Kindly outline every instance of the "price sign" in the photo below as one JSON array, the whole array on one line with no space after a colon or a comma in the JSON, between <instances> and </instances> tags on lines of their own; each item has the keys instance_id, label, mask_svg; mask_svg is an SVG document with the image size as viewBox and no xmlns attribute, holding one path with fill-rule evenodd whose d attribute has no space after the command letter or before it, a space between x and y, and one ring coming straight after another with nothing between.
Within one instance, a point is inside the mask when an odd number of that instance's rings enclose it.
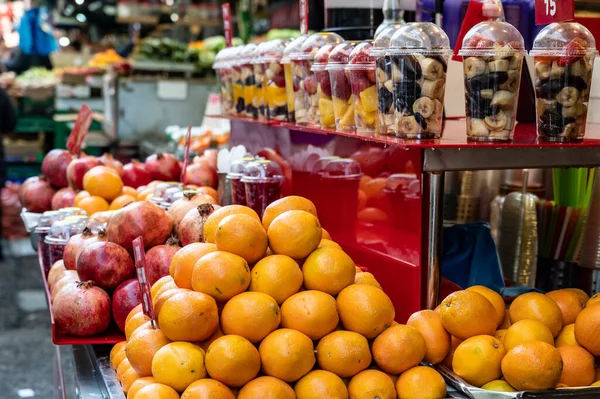
<instances>
[{"instance_id":1,"label":"price sign","mask_svg":"<svg viewBox=\"0 0 600 399\"><path fill-rule=\"evenodd\" d=\"M187 133L186 140L185 152L182 171L181 173L180 180L181 183L185 184L186 173L189 160L189 156L191 141L191 136L192 126L189 126Z\"/></svg>"},{"instance_id":2,"label":"price sign","mask_svg":"<svg viewBox=\"0 0 600 399\"><path fill-rule=\"evenodd\" d=\"M138 281L140 286L140 290L142 298L142 305L144 314L150 318L153 328L155 328L155 317L150 290L150 286L147 279L146 272L146 267L144 246L142 237L140 236L132 242L133 247L136 271Z\"/></svg>"},{"instance_id":3,"label":"price sign","mask_svg":"<svg viewBox=\"0 0 600 399\"><path fill-rule=\"evenodd\" d=\"M233 35L232 30L231 14L231 10L230 3L229 2L222 4L222 8L223 26L225 39L227 48L232 46L232 39Z\"/></svg>"},{"instance_id":4,"label":"price sign","mask_svg":"<svg viewBox=\"0 0 600 399\"><path fill-rule=\"evenodd\" d=\"M300 32L303 36L304 35L308 33L308 1L306 0L300 0L299 4L300 10L299 8L300 24Z\"/></svg>"},{"instance_id":5,"label":"price sign","mask_svg":"<svg viewBox=\"0 0 600 399\"><path fill-rule=\"evenodd\" d=\"M89 130L92 120L92 111L85 103L81 107L74 125L72 130L68 138L67 145L68 150L74 155L78 156L81 150L82 145Z\"/></svg>"},{"instance_id":6,"label":"price sign","mask_svg":"<svg viewBox=\"0 0 600 399\"><path fill-rule=\"evenodd\" d=\"M574 0L535 0L535 21L537 25L547 24L557 22L572 20L574 19Z\"/></svg>"}]
</instances>

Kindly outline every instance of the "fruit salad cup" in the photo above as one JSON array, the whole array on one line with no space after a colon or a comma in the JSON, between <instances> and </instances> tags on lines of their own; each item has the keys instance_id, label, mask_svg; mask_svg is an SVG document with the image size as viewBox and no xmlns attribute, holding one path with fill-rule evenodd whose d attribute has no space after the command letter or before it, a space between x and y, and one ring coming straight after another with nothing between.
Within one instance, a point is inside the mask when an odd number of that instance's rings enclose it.
<instances>
[{"instance_id":1,"label":"fruit salad cup","mask_svg":"<svg viewBox=\"0 0 600 399\"><path fill-rule=\"evenodd\" d=\"M386 53L391 59L394 114L394 131L396 136L409 139L431 139L440 138L442 134L444 100L448 57L451 53L448 36L435 24L426 22L408 23L396 31L390 41L390 47Z\"/></svg>"},{"instance_id":2,"label":"fruit salad cup","mask_svg":"<svg viewBox=\"0 0 600 399\"><path fill-rule=\"evenodd\" d=\"M329 74L333 104L333 110L335 121L336 130L341 131L355 131L354 106L354 99L352 95L352 90L348 76L344 70L349 60L351 52L354 48L354 43L350 42L345 42L339 44L331 51L326 68Z\"/></svg>"},{"instance_id":3,"label":"fruit salad cup","mask_svg":"<svg viewBox=\"0 0 600 399\"><path fill-rule=\"evenodd\" d=\"M345 68L346 73L351 83L352 94L354 99L354 110L356 131L360 133L370 133L379 131L378 114L378 98L375 73L375 59L371 53L372 46L371 43L365 41L357 44L351 52L348 63Z\"/></svg>"},{"instance_id":4,"label":"fruit salad cup","mask_svg":"<svg viewBox=\"0 0 600 399\"><path fill-rule=\"evenodd\" d=\"M251 157L243 157L243 158L233 162L230 167L230 171L226 176L226 181L230 184L231 200L231 204L242 205L246 205L245 186L241 181L241 178L244 176L245 172L246 165L251 162L255 161L255 158Z\"/></svg>"},{"instance_id":5,"label":"fruit salad cup","mask_svg":"<svg viewBox=\"0 0 600 399\"><path fill-rule=\"evenodd\" d=\"M298 78L295 77L292 72L292 65L289 56L291 54L300 52L303 43L308 37L308 35L303 35L291 41L285 48L283 52L283 56L281 60L284 70L286 93L286 97L288 117L287 118L289 123L295 123L295 105L296 97L299 92L299 83ZM303 101L302 95L298 94L298 97Z\"/></svg>"},{"instance_id":6,"label":"fruit salad cup","mask_svg":"<svg viewBox=\"0 0 600 399\"><path fill-rule=\"evenodd\" d=\"M229 63L236 49L234 48L225 48L218 53L215 58L215 62L213 65L213 69L215 70L217 79L217 84L220 96L221 112L225 115L233 115L233 92L232 71Z\"/></svg>"},{"instance_id":7,"label":"fruit salad cup","mask_svg":"<svg viewBox=\"0 0 600 399\"><path fill-rule=\"evenodd\" d=\"M482 141L506 141L511 139L514 131L516 113L523 60L525 54L523 38L517 29L508 23L499 21L487 21L478 24L466 34L463 43L462 49L459 53L463 58L463 65L465 80L466 112L467 122L467 136L469 140Z\"/></svg>"},{"instance_id":8,"label":"fruit salad cup","mask_svg":"<svg viewBox=\"0 0 600 399\"><path fill-rule=\"evenodd\" d=\"M50 262L50 254L48 246L45 241L46 236L49 234L51 226L55 221L62 220L62 216L60 215L58 211L47 211L42 214L34 231L34 233L40 238L37 244L38 248L38 254L41 259L42 265L46 273L52 265Z\"/></svg>"},{"instance_id":9,"label":"fruit salad cup","mask_svg":"<svg viewBox=\"0 0 600 399\"><path fill-rule=\"evenodd\" d=\"M265 100L265 106L267 113L268 120L287 121L288 117L288 104L286 90L286 83L284 69L282 62L283 53L288 43L287 41L280 39L276 39L268 42L268 46L264 46L261 50L262 68L265 79L265 88L264 92Z\"/></svg>"},{"instance_id":10,"label":"fruit salad cup","mask_svg":"<svg viewBox=\"0 0 600 399\"><path fill-rule=\"evenodd\" d=\"M255 88L252 106L253 116L260 121L266 121L268 118L268 114L266 109L265 94L265 89L266 85L262 59L261 55L260 55L263 50L270 42L263 42L256 47L252 63L254 76Z\"/></svg>"},{"instance_id":11,"label":"fruit salad cup","mask_svg":"<svg viewBox=\"0 0 600 399\"><path fill-rule=\"evenodd\" d=\"M255 79L253 62L257 44L251 43L243 47L243 48L240 52L240 67L241 79L243 83L243 96L245 107L244 117L258 119L258 112L256 96L256 84Z\"/></svg>"},{"instance_id":12,"label":"fruit salad cup","mask_svg":"<svg viewBox=\"0 0 600 399\"><path fill-rule=\"evenodd\" d=\"M597 54L595 40L589 30L577 23L568 22L566 23L553 23L544 28L535 38L533 48L530 54L534 56L535 68L535 75L537 130L539 140L565 142L583 140L585 132L594 58Z\"/></svg>"},{"instance_id":13,"label":"fruit salad cup","mask_svg":"<svg viewBox=\"0 0 600 399\"><path fill-rule=\"evenodd\" d=\"M326 69L329 56L335 46L332 44L325 44L316 54L311 70L315 75L317 83L318 104L320 119L320 124L315 124L314 126L325 128L335 128L335 120L333 108L332 93L329 74Z\"/></svg>"},{"instance_id":14,"label":"fruit salad cup","mask_svg":"<svg viewBox=\"0 0 600 399\"><path fill-rule=\"evenodd\" d=\"M375 59L376 67L376 84L378 96L378 109L379 129L381 134L394 134L394 119L393 92L392 69L390 56L385 54L393 35L400 26L394 25L389 25L376 35L371 52Z\"/></svg>"},{"instance_id":15,"label":"fruit salad cup","mask_svg":"<svg viewBox=\"0 0 600 399\"><path fill-rule=\"evenodd\" d=\"M257 160L246 165L244 175L241 180L245 187L246 205L251 208L261 217L267 206L281 197L281 186L284 180L281 168L277 163L267 160Z\"/></svg>"},{"instance_id":16,"label":"fruit salad cup","mask_svg":"<svg viewBox=\"0 0 600 399\"><path fill-rule=\"evenodd\" d=\"M244 83L242 78L240 54L244 47L237 47L236 56L228 63L231 67L232 82L233 106L233 115L240 117L245 116L245 109L246 109L244 97Z\"/></svg>"}]
</instances>

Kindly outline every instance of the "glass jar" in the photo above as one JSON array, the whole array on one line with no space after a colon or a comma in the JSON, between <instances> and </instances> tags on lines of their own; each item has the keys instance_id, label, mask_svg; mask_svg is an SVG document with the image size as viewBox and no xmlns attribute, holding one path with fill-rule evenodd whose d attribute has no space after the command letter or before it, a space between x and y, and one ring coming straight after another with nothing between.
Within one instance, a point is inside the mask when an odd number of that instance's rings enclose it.
<instances>
[{"instance_id":1,"label":"glass jar","mask_svg":"<svg viewBox=\"0 0 600 399\"><path fill-rule=\"evenodd\" d=\"M281 186L284 180L281 168L277 163L267 160L257 160L249 163L245 166L244 176L240 180L244 185L246 201L246 206L251 208L262 218L263 213L267 206L281 197Z\"/></svg>"},{"instance_id":2,"label":"glass jar","mask_svg":"<svg viewBox=\"0 0 600 399\"><path fill-rule=\"evenodd\" d=\"M326 68L329 74L333 104L333 110L335 121L336 130L341 131L355 131L354 108L354 100L352 94L352 89L350 84L349 75L344 72L354 46L355 42L348 41L336 45L329 55L328 62Z\"/></svg>"}]
</instances>

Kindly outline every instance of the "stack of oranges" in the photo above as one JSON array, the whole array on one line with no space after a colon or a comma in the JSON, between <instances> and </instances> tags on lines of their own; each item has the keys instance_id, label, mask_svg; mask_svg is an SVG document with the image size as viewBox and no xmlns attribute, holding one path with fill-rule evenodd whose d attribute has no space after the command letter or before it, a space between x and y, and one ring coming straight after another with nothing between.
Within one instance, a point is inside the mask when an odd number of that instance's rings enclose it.
<instances>
[{"instance_id":1,"label":"stack of oranges","mask_svg":"<svg viewBox=\"0 0 600 399\"><path fill-rule=\"evenodd\" d=\"M92 216L96 213L119 209L127 204L137 200L137 192L133 187L125 187L118 171L112 168L105 166L95 166L85 173L83 180L83 186L84 190L78 192L75 198L74 205L86 211L88 215Z\"/></svg>"},{"instance_id":2,"label":"stack of oranges","mask_svg":"<svg viewBox=\"0 0 600 399\"><path fill-rule=\"evenodd\" d=\"M114 346L110 359L128 399L260 398L297 399L328 398L433 399L446 397L446 387L442 376L432 368L419 366L421 361L443 361L450 349L450 342L437 313L432 312L414 316L414 326L396 324L394 306L373 275L360 269L320 225L313 202L300 197L286 197L269 205L261 220L252 209L241 206L225 206L212 213L204 224L203 242L189 244L177 252L172 259L169 275L158 280L150 289L157 321L155 328L139 306L131 311L125 325L126 340ZM431 342L443 331L448 339L447 348L438 348Z\"/></svg>"}]
</instances>

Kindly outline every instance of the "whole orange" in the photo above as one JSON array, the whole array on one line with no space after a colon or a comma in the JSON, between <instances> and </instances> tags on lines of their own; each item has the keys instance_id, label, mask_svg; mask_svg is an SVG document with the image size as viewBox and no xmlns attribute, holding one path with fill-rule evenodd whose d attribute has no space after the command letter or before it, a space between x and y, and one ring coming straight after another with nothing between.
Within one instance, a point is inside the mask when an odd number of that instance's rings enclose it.
<instances>
[{"instance_id":1,"label":"whole orange","mask_svg":"<svg viewBox=\"0 0 600 399\"><path fill-rule=\"evenodd\" d=\"M357 220L361 222L368 223L387 223L389 218L387 213L383 210L379 208L375 207L367 207L360 210L357 214Z\"/></svg>"},{"instance_id":2,"label":"whole orange","mask_svg":"<svg viewBox=\"0 0 600 399\"><path fill-rule=\"evenodd\" d=\"M479 285L467 288L467 291L473 291L478 293L482 295L487 299L488 299L496 311L497 317L497 326L501 325L504 319L506 310L506 305L502 296L495 291L491 289L484 286Z\"/></svg>"},{"instance_id":3,"label":"whole orange","mask_svg":"<svg viewBox=\"0 0 600 399\"><path fill-rule=\"evenodd\" d=\"M353 284L343 289L339 294L337 298L338 312L342 323L346 329L359 333L368 338L374 338L391 325L395 316L395 312L394 307L389 297L381 290L371 285L361 284Z\"/></svg>"},{"instance_id":4,"label":"whole orange","mask_svg":"<svg viewBox=\"0 0 600 399\"><path fill-rule=\"evenodd\" d=\"M122 376L121 381L122 389L125 394L127 394L131 386L134 382L140 378L140 377L133 367L131 367L125 371Z\"/></svg>"},{"instance_id":5,"label":"whole orange","mask_svg":"<svg viewBox=\"0 0 600 399\"><path fill-rule=\"evenodd\" d=\"M435 370L429 367L419 366L410 369L402 374L396 382L396 388L398 399L441 399L446 397L446 385L442 376Z\"/></svg>"},{"instance_id":6,"label":"whole orange","mask_svg":"<svg viewBox=\"0 0 600 399\"><path fill-rule=\"evenodd\" d=\"M494 380L482 386L481 388L487 390L499 392L516 392L516 390L512 387L506 381L502 380Z\"/></svg>"},{"instance_id":7,"label":"whole orange","mask_svg":"<svg viewBox=\"0 0 600 399\"><path fill-rule=\"evenodd\" d=\"M141 388L137 393L133 399L179 399L179 394L172 388L166 385L158 383L152 383Z\"/></svg>"},{"instance_id":8,"label":"whole orange","mask_svg":"<svg viewBox=\"0 0 600 399\"><path fill-rule=\"evenodd\" d=\"M554 338L551 332L547 326L538 321L525 319L527 320L521 320L510 326L503 341L507 351L525 342L535 340L545 342L551 345L554 345Z\"/></svg>"},{"instance_id":9,"label":"whole orange","mask_svg":"<svg viewBox=\"0 0 600 399\"><path fill-rule=\"evenodd\" d=\"M321 369L329 371L343 378L351 377L366 369L370 365L372 358L369 348L369 343L365 337L357 333L349 331L335 331L321 338L316 348L317 354L317 361Z\"/></svg>"},{"instance_id":10,"label":"whole orange","mask_svg":"<svg viewBox=\"0 0 600 399\"><path fill-rule=\"evenodd\" d=\"M501 362L506 353L504 346L499 340L491 336L485 335L480 335L469 338L462 342L456 349L453 357L452 366L454 373L469 383L478 387L501 377Z\"/></svg>"},{"instance_id":11,"label":"whole orange","mask_svg":"<svg viewBox=\"0 0 600 399\"><path fill-rule=\"evenodd\" d=\"M204 186L196 189L197 192L211 196L215 201L218 201L218 191L213 188L209 186Z\"/></svg>"},{"instance_id":12,"label":"whole orange","mask_svg":"<svg viewBox=\"0 0 600 399\"><path fill-rule=\"evenodd\" d=\"M563 367L561 377L559 382L570 387L579 387L588 386L594 382L596 374L594 357L586 350L579 346L563 346L558 348L563 362Z\"/></svg>"},{"instance_id":13,"label":"whole orange","mask_svg":"<svg viewBox=\"0 0 600 399\"><path fill-rule=\"evenodd\" d=\"M239 335L247 339L254 344L259 342L278 327L281 319L280 311L279 307L274 299L266 294L258 292L244 292L230 299L225 305L221 313L221 326L224 333Z\"/></svg>"},{"instance_id":14,"label":"whole orange","mask_svg":"<svg viewBox=\"0 0 600 399\"><path fill-rule=\"evenodd\" d=\"M119 196L124 186L119 173L113 169L105 166L95 166L86 172L83 179L83 187L85 191L89 192L91 196L100 196L109 202Z\"/></svg>"},{"instance_id":15,"label":"whole orange","mask_svg":"<svg viewBox=\"0 0 600 399\"><path fill-rule=\"evenodd\" d=\"M261 292L269 295L275 299L278 304L281 304L291 296L298 292L302 288L303 278L303 274L297 263L290 257L283 255L272 255L264 258L254 265L251 276L250 291Z\"/></svg>"},{"instance_id":16,"label":"whole orange","mask_svg":"<svg viewBox=\"0 0 600 399\"><path fill-rule=\"evenodd\" d=\"M441 363L448 354L450 350L451 336L444 328L439 314L431 310L425 310L414 313L408 320L407 325L417 329L425 339L427 351L424 360L429 363L434 364Z\"/></svg>"},{"instance_id":17,"label":"whole orange","mask_svg":"<svg viewBox=\"0 0 600 399\"><path fill-rule=\"evenodd\" d=\"M322 237L322 232L320 223L316 216L311 213L301 210L291 210L283 213L276 217L270 224L267 231L268 235L269 246L275 254L283 254L295 259L301 259L307 256L318 247Z\"/></svg>"},{"instance_id":18,"label":"whole orange","mask_svg":"<svg viewBox=\"0 0 600 399\"><path fill-rule=\"evenodd\" d=\"M215 237L218 225L225 217L236 214L244 214L252 217L260 222L260 218L253 209L240 205L229 205L220 208L215 211L206 219L203 230L204 237L204 241L211 243L215 243Z\"/></svg>"},{"instance_id":19,"label":"whole orange","mask_svg":"<svg viewBox=\"0 0 600 399\"><path fill-rule=\"evenodd\" d=\"M372 273L368 272L362 272L358 273L358 271L355 276L355 280L354 283L357 284L366 284L371 285L377 288L382 289L381 285L379 283L375 278Z\"/></svg>"},{"instance_id":20,"label":"whole orange","mask_svg":"<svg viewBox=\"0 0 600 399\"><path fill-rule=\"evenodd\" d=\"M195 264L200 258L209 253L218 250L214 244L204 243L193 243L187 245L176 252L171 261L170 270L170 274L173 278L176 285L180 288L192 289L192 277Z\"/></svg>"},{"instance_id":21,"label":"whole orange","mask_svg":"<svg viewBox=\"0 0 600 399\"><path fill-rule=\"evenodd\" d=\"M176 295L183 292L187 292L188 290L181 288L176 288L164 291L153 300L154 311L157 318L159 316L162 309L162 307L167 300Z\"/></svg>"},{"instance_id":22,"label":"whole orange","mask_svg":"<svg viewBox=\"0 0 600 399\"><path fill-rule=\"evenodd\" d=\"M267 230L274 219L285 212L292 210L299 210L308 212L317 217L317 210L313 202L306 198L298 196L287 196L275 201L267 206L263 214L262 221L263 227Z\"/></svg>"},{"instance_id":23,"label":"whole orange","mask_svg":"<svg viewBox=\"0 0 600 399\"><path fill-rule=\"evenodd\" d=\"M128 186L124 186L121 192L121 195L129 195L137 199L138 193L138 192L135 188Z\"/></svg>"},{"instance_id":24,"label":"whole orange","mask_svg":"<svg viewBox=\"0 0 600 399\"><path fill-rule=\"evenodd\" d=\"M110 203L109 210L117 210L122 208L126 205L128 204L137 201L135 200L137 199L130 195L121 195L117 197Z\"/></svg>"},{"instance_id":25,"label":"whole orange","mask_svg":"<svg viewBox=\"0 0 600 399\"><path fill-rule=\"evenodd\" d=\"M280 329L274 331L265 338L261 343L259 347L260 357L265 374L275 377L287 382L292 382L296 381L309 372L313 367L315 363L315 359L313 343L307 336L297 331L290 329Z\"/></svg>"},{"instance_id":26,"label":"whole orange","mask_svg":"<svg viewBox=\"0 0 600 399\"><path fill-rule=\"evenodd\" d=\"M159 329L142 329L134 332L128 341L126 349L127 358L131 365L141 377L152 376L152 360L156 352L161 348L171 342L167 336Z\"/></svg>"},{"instance_id":27,"label":"whole orange","mask_svg":"<svg viewBox=\"0 0 600 399\"><path fill-rule=\"evenodd\" d=\"M181 289L175 284L174 280L167 282L160 287L152 297L153 301L153 305L165 292L177 289Z\"/></svg>"},{"instance_id":28,"label":"whole orange","mask_svg":"<svg viewBox=\"0 0 600 399\"><path fill-rule=\"evenodd\" d=\"M205 366L208 373L212 378L230 387L241 387L257 376L261 366L261 358L257 349L246 339L237 335L226 335L215 340L209 347L206 353L205 362Z\"/></svg>"},{"instance_id":29,"label":"whole orange","mask_svg":"<svg viewBox=\"0 0 600 399\"><path fill-rule=\"evenodd\" d=\"M332 240L332 238L328 231L326 229L322 228L322 237L320 238L325 239Z\"/></svg>"},{"instance_id":30,"label":"whole orange","mask_svg":"<svg viewBox=\"0 0 600 399\"><path fill-rule=\"evenodd\" d=\"M556 302L561 310L562 315L563 325L566 325L574 323L577 316L585 306L586 302L582 300L581 296L574 292L565 290L556 290L546 293L546 295Z\"/></svg>"},{"instance_id":31,"label":"whole orange","mask_svg":"<svg viewBox=\"0 0 600 399\"><path fill-rule=\"evenodd\" d=\"M575 337L575 323L563 327L560 333L556 338L554 344L557 348L562 346L575 345L579 345Z\"/></svg>"},{"instance_id":32,"label":"whole orange","mask_svg":"<svg viewBox=\"0 0 600 399\"><path fill-rule=\"evenodd\" d=\"M464 290L455 292L451 294L443 300L440 306L440 315L445 329L452 335L463 340L478 335L492 335L497 327L497 314L495 309L488 299L482 295L474 291L468 291Z\"/></svg>"},{"instance_id":33,"label":"whole orange","mask_svg":"<svg viewBox=\"0 0 600 399\"><path fill-rule=\"evenodd\" d=\"M174 283L172 276L168 275L164 276L159 279L152 285L151 290L151 297L153 298L155 297L158 290L164 285L169 282Z\"/></svg>"},{"instance_id":34,"label":"whole orange","mask_svg":"<svg viewBox=\"0 0 600 399\"><path fill-rule=\"evenodd\" d=\"M141 303L131 309L126 318L125 323L127 323L133 316L134 315L143 311L143 308Z\"/></svg>"},{"instance_id":35,"label":"whole orange","mask_svg":"<svg viewBox=\"0 0 600 399\"><path fill-rule=\"evenodd\" d=\"M504 343L504 341L506 334L508 330L506 329L499 329L501 330L497 330L493 335L495 338Z\"/></svg>"},{"instance_id":36,"label":"whole orange","mask_svg":"<svg viewBox=\"0 0 600 399\"><path fill-rule=\"evenodd\" d=\"M272 376L261 376L247 383L238 393L237 399L297 399L293 389L285 382Z\"/></svg>"},{"instance_id":37,"label":"whole orange","mask_svg":"<svg viewBox=\"0 0 600 399\"><path fill-rule=\"evenodd\" d=\"M116 371L116 375L119 382L121 382L124 374L130 369L132 369L131 365L128 359L126 357L119 365Z\"/></svg>"},{"instance_id":38,"label":"whole orange","mask_svg":"<svg viewBox=\"0 0 600 399\"><path fill-rule=\"evenodd\" d=\"M223 218L217 227L215 235L215 244L218 250L233 253L242 257L250 264L254 264L263 257L269 244L266 232L260 222L253 217L243 214L235 214Z\"/></svg>"},{"instance_id":39,"label":"whole orange","mask_svg":"<svg viewBox=\"0 0 600 399\"><path fill-rule=\"evenodd\" d=\"M146 323L150 322L150 318L143 313L144 312L140 312L133 315L130 319L125 325L125 337L128 342L130 338L137 329Z\"/></svg>"},{"instance_id":40,"label":"whole orange","mask_svg":"<svg viewBox=\"0 0 600 399\"><path fill-rule=\"evenodd\" d=\"M590 307L592 305L598 303L600 303L600 294L594 294L586 303L586 307Z\"/></svg>"},{"instance_id":41,"label":"whole orange","mask_svg":"<svg viewBox=\"0 0 600 399\"><path fill-rule=\"evenodd\" d=\"M158 322L165 335L174 341L201 341L209 337L216 329L219 323L217 306L215 300L211 297L205 294L192 291L188 291L176 295L168 299L163 305L158 318Z\"/></svg>"},{"instance_id":42,"label":"whole orange","mask_svg":"<svg viewBox=\"0 0 600 399\"><path fill-rule=\"evenodd\" d=\"M99 196L89 196L81 199L78 204L79 208L84 210L90 216L96 213L101 212L108 211L110 206L108 202L103 198Z\"/></svg>"},{"instance_id":43,"label":"whole orange","mask_svg":"<svg viewBox=\"0 0 600 399\"><path fill-rule=\"evenodd\" d=\"M452 363L454 355L456 348L464 341L452 336L451 337L451 343L450 350L448 354L445 358L442 363L445 366L450 369L452 369Z\"/></svg>"},{"instance_id":44,"label":"whole orange","mask_svg":"<svg viewBox=\"0 0 600 399\"><path fill-rule=\"evenodd\" d=\"M575 322L575 337L578 343L590 352L595 356L600 356L600 304L592 304L591 306L587 306L578 316Z\"/></svg>"},{"instance_id":45,"label":"whole orange","mask_svg":"<svg viewBox=\"0 0 600 399\"><path fill-rule=\"evenodd\" d=\"M535 292L530 292L517 297L510 306L509 311L511 323L515 323L520 320L527 319L536 320L541 322L547 326L555 338L559 333L563 325L562 318L562 313L560 307L550 298L543 294Z\"/></svg>"},{"instance_id":46,"label":"whole orange","mask_svg":"<svg viewBox=\"0 0 600 399\"><path fill-rule=\"evenodd\" d=\"M321 239L320 244L319 242L318 248L325 247L335 247L341 249L342 249L340 245L333 241L329 239Z\"/></svg>"},{"instance_id":47,"label":"whole orange","mask_svg":"<svg viewBox=\"0 0 600 399\"><path fill-rule=\"evenodd\" d=\"M126 357L125 352L126 341L122 341L114 345L110 352L109 357L110 362L113 369L117 368L119 363Z\"/></svg>"},{"instance_id":48,"label":"whole orange","mask_svg":"<svg viewBox=\"0 0 600 399\"><path fill-rule=\"evenodd\" d=\"M572 292L578 295L578 296L584 304L585 303L590 299L590 296L584 291L580 289L576 288L567 288L563 290Z\"/></svg>"},{"instance_id":49,"label":"whole orange","mask_svg":"<svg viewBox=\"0 0 600 399\"><path fill-rule=\"evenodd\" d=\"M531 390L542 390L555 388L560 379L563 367L563 363L559 350L555 348L551 345L540 341L528 341L508 351L502 361L502 373L507 382L518 391Z\"/></svg>"},{"instance_id":50,"label":"whole orange","mask_svg":"<svg viewBox=\"0 0 600 399\"><path fill-rule=\"evenodd\" d=\"M156 382L153 377L143 377L139 378L131 384L127 393L127 399L133 399L139 390L144 387L151 384L156 383Z\"/></svg>"},{"instance_id":51,"label":"whole orange","mask_svg":"<svg viewBox=\"0 0 600 399\"><path fill-rule=\"evenodd\" d=\"M330 372L323 370L315 370L310 372L300 379L295 385L295 391L297 399L319 399L323 398L334 399L348 399L349 397L348 391L344 382L340 377Z\"/></svg>"},{"instance_id":52,"label":"whole orange","mask_svg":"<svg viewBox=\"0 0 600 399\"><path fill-rule=\"evenodd\" d=\"M89 197L90 195L87 191L83 190L77 193L74 199L74 206L77 207L79 206L79 202L84 198Z\"/></svg>"},{"instance_id":53,"label":"whole orange","mask_svg":"<svg viewBox=\"0 0 600 399\"><path fill-rule=\"evenodd\" d=\"M216 380L208 378L204 378L196 381L189 385L187 389L181 394L181 399L235 399L235 396L231 390L224 384Z\"/></svg>"},{"instance_id":54,"label":"whole orange","mask_svg":"<svg viewBox=\"0 0 600 399\"><path fill-rule=\"evenodd\" d=\"M284 302L281 307L281 326L299 331L303 333L313 340L318 340L336 329L339 323L339 319L336 301L332 296L323 292L312 290L307 290L293 295Z\"/></svg>"},{"instance_id":55,"label":"whole orange","mask_svg":"<svg viewBox=\"0 0 600 399\"><path fill-rule=\"evenodd\" d=\"M394 374L400 374L413 367L417 366L424 358L427 350L425 340L419 331L412 327L404 325L397 325L389 328L382 332L374 341L371 348L374 361L381 370L387 373Z\"/></svg>"},{"instance_id":56,"label":"whole orange","mask_svg":"<svg viewBox=\"0 0 600 399\"><path fill-rule=\"evenodd\" d=\"M195 381L206 377L206 370L204 364L204 359L205 353L200 347L188 342L172 342L159 349L155 354L152 361L152 374L157 382L167 385L179 392L183 392L189 385Z\"/></svg>"},{"instance_id":57,"label":"whole orange","mask_svg":"<svg viewBox=\"0 0 600 399\"><path fill-rule=\"evenodd\" d=\"M302 266L302 270L304 278L304 285L306 289L323 291L331 295L336 295L342 290L354 282L356 272L354 263L350 257L341 249L329 247L315 249L305 261Z\"/></svg>"},{"instance_id":58,"label":"whole orange","mask_svg":"<svg viewBox=\"0 0 600 399\"><path fill-rule=\"evenodd\" d=\"M243 292L247 289L251 281L250 270L246 261L243 257L228 252L216 251L207 254L200 258L194 266L192 276L192 287L195 291L204 293L210 295L218 301L226 301Z\"/></svg>"},{"instance_id":59,"label":"whole orange","mask_svg":"<svg viewBox=\"0 0 600 399\"><path fill-rule=\"evenodd\" d=\"M396 399L396 394L395 385L391 378L386 374L378 370L371 370L364 370L353 377L348 385L348 390L351 398L362 399L371 399L375 398L382 399Z\"/></svg>"}]
</instances>

